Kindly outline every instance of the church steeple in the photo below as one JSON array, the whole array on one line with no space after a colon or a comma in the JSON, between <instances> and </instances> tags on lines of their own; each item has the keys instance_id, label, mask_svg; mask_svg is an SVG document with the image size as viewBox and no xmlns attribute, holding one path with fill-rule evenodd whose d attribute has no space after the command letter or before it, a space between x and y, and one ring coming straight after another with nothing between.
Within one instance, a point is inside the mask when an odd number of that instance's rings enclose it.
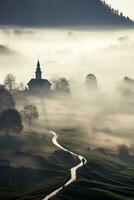
<instances>
[{"instance_id":1,"label":"church steeple","mask_svg":"<svg viewBox=\"0 0 134 200\"><path fill-rule=\"evenodd\" d=\"M36 80L41 80L42 78L42 73L39 60L38 59L36 71L35 73L36 75Z\"/></svg>"}]
</instances>

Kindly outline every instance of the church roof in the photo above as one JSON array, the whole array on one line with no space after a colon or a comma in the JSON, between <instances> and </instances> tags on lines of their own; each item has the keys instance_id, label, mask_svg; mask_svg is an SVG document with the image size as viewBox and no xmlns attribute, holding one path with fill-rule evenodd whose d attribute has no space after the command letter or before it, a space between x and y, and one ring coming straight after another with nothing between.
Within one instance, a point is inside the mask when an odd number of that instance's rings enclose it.
<instances>
[{"instance_id":1,"label":"church roof","mask_svg":"<svg viewBox=\"0 0 134 200\"><path fill-rule=\"evenodd\" d=\"M95 75L93 74L88 74L86 78L91 78L96 79Z\"/></svg>"},{"instance_id":2,"label":"church roof","mask_svg":"<svg viewBox=\"0 0 134 200\"><path fill-rule=\"evenodd\" d=\"M46 79L38 79L40 80L35 79L31 79L28 84L28 85L32 85L35 86L33 85L37 86L41 86L46 84L47 85L51 86L52 84Z\"/></svg>"}]
</instances>

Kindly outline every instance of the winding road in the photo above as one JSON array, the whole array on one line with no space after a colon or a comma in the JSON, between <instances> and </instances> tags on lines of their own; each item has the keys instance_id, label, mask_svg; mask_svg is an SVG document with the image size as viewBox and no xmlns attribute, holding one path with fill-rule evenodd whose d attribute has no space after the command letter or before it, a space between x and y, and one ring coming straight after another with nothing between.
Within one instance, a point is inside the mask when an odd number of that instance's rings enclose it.
<instances>
[{"instance_id":1,"label":"winding road","mask_svg":"<svg viewBox=\"0 0 134 200\"><path fill-rule=\"evenodd\" d=\"M69 153L74 156L78 158L80 161L80 163L74 167L70 169L71 178L63 185L59 188L48 195L42 200L48 200L50 199L59 193L59 192L72 183L77 180L77 170L87 163L87 162L86 158L85 158L80 155L78 155L68 150L59 144L57 140L58 139L58 135L54 132L52 131L48 132L53 135L52 141L55 146L56 146L62 150Z\"/></svg>"}]
</instances>

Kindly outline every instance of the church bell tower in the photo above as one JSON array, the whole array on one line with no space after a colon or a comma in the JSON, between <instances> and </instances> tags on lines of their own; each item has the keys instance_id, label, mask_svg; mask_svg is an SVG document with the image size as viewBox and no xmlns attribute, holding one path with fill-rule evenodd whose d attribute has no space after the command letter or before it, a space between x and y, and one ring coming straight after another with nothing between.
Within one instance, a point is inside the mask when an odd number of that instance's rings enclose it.
<instances>
[{"instance_id":1,"label":"church bell tower","mask_svg":"<svg viewBox=\"0 0 134 200\"><path fill-rule=\"evenodd\" d=\"M36 77L36 80L41 80L42 78L42 73L39 60L38 59L36 71L35 73Z\"/></svg>"}]
</instances>

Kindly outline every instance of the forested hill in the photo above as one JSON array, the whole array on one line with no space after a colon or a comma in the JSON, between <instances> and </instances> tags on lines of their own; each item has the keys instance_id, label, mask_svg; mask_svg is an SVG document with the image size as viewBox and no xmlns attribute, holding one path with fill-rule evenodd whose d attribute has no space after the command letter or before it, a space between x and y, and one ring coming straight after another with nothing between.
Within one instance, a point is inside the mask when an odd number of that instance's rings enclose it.
<instances>
[{"instance_id":1,"label":"forested hill","mask_svg":"<svg viewBox=\"0 0 134 200\"><path fill-rule=\"evenodd\" d=\"M102 25L106 26L110 25L111 26L133 26L134 24L128 17L124 17L122 13L120 13L116 10L113 9L109 6L103 1L99 0L0 0L0 25L13 25L36 26L82 26L80 25L89 26L102 26Z\"/></svg>"}]
</instances>

